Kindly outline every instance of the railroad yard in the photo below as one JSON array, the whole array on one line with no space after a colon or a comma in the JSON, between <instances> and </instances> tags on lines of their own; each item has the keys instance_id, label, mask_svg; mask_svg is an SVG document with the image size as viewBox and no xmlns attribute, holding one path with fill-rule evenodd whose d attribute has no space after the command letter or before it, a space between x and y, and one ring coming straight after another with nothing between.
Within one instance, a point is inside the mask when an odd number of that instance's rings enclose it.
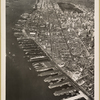
<instances>
[{"instance_id":1,"label":"railroad yard","mask_svg":"<svg viewBox=\"0 0 100 100\"><path fill-rule=\"evenodd\" d=\"M60 3L62 2L55 3L50 0L45 1L45 0L41 1L43 2L39 2L34 5L33 10L35 10L31 13L23 13L20 17L20 18L12 29L14 30L14 35L17 39L20 48L23 50L24 54L24 58L30 63L32 63L32 65L38 74L39 77L44 77L44 82L48 82L49 84L48 88L51 89L55 88L60 87L61 89L54 92L54 96L57 96L66 95L66 98L62 98L62 100L93 100L94 98L94 12L93 8L86 8L85 6L77 4L78 5L71 3Z\"/></svg>"}]
</instances>

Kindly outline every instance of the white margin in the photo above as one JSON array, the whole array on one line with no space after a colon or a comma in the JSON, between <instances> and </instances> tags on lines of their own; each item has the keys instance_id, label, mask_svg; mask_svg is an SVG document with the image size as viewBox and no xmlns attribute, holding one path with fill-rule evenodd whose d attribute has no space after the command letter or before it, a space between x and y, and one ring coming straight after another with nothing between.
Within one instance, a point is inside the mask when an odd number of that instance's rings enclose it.
<instances>
[{"instance_id":1,"label":"white margin","mask_svg":"<svg viewBox=\"0 0 100 100\"><path fill-rule=\"evenodd\" d=\"M6 10L5 12L6 8L6 4L5 0L1 0L1 100L6 100L6 24L5 26L6 22L6 17L5 19L6 15L5 14Z\"/></svg>"},{"instance_id":2,"label":"white margin","mask_svg":"<svg viewBox=\"0 0 100 100\"><path fill-rule=\"evenodd\" d=\"M95 63L94 61L95 67L95 71L94 69L95 74L94 81L95 81L94 86L95 84L94 96L95 94L94 99L95 100L99 100L99 0L95 0L95 18L94 16L95 20L94 18L95 22Z\"/></svg>"}]
</instances>

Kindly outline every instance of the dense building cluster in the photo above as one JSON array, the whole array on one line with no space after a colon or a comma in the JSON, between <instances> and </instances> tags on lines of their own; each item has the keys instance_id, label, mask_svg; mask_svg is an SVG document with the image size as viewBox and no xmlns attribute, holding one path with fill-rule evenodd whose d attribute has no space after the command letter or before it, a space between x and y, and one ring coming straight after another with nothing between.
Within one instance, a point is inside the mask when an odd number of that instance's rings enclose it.
<instances>
[{"instance_id":1,"label":"dense building cluster","mask_svg":"<svg viewBox=\"0 0 100 100\"><path fill-rule=\"evenodd\" d=\"M83 13L79 13L72 11L65 10L63 13L57 4L48 4L50 5L46 5L45 8L41 8L41 7L28 16L25 26L24 26L26 30L29 34L31 36L39 43L57 63L59 67L61 67L63 71L67 74L81 86L89 93L93 96L94 95L93 91L94 92L94 68L94 13L93 9L89 8L85 8L84 6L76 5L83 10L84 10Z\"/></svg>"}]
</instances>

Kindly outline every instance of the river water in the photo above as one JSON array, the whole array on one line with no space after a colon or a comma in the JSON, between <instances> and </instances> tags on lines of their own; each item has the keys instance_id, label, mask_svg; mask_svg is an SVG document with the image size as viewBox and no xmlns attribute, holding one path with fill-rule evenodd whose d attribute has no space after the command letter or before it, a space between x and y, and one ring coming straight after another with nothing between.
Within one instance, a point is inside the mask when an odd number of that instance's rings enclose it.
<instances>
[{"instance_id":1,"label":"river water","mask_svg":"<svg viewBox=\"0 0 100 100\"><path fill-rule=\"evenodd\" d=\"M32 8L32 6L35 2L35 0L19 0L14 1L12 0L12 1L9 7L7 7L6 12L6 23L7 27L6 32L6 66L6 100L59 100L63 97L56 97L53 95L54 91L56 91L55 89L51 90L48 87L49 84L43 81L44 77L40 77L36 76L38 75L37 73L31 65L30 63L27 63L27 60L23 58L24 54L22 50L18 47L18 44L16 39L13 34L14 33L12 29L12 28L17 21L20 17L21 14L25 12L31 12ZM29 70L30 66L32 69L33 70Z\"/></svg>"}]
</instances>

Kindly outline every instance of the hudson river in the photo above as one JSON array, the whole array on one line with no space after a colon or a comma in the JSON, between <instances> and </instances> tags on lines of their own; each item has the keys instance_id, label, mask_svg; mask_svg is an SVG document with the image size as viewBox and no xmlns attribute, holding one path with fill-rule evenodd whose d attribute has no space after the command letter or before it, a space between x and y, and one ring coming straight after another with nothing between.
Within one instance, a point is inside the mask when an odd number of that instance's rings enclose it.
<instances>
[{"instance_id":1,"label":"hudson river","mask_svg":"<svg viewBox=\"0 0 100 100\"><path fill-rule=\"evenodd\" d=\"M6 12L6 23L7 27L6 32L6 61L7 59L6 64L6 100L59 100L63 97L56 97L53 95L54 91L57 91L54 89L50 90L48 87L49 84L48 83L44 83L44 77L38 77L38 75L37 73L30 63L27 63L27 60L23 58L24 54L22 50L18 47L18 44L16 39L13 34L14 33L12 29L16 23L18 19L19 19L21 14L25 12L31 12L32 10L32 6L35 2L35 0L15 0L17 1L12 1L9 7L7 7ZM32 69L33 70L29 70L30 66Z\"/></svg>"}]
</instances>

